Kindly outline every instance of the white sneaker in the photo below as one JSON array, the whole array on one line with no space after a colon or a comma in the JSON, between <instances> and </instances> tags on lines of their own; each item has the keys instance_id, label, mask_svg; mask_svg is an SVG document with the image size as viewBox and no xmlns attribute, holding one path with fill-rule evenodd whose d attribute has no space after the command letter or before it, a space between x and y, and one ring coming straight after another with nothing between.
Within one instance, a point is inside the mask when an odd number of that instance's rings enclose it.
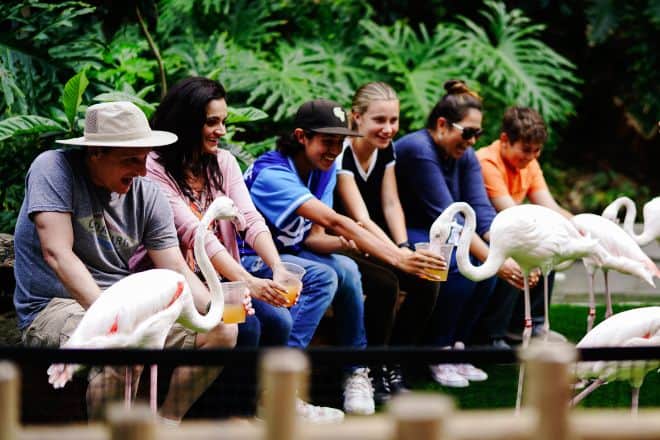
<instances>
[{"instance_id":1,"label":"white sneaker","mask_svg":"<svg viewBox=\"0 0 660 440\"><path fill-rule=\"evenodd\" d=\"M467 387L469 383L468 379L458 373L454 364L438 364L429 366L431 374L434 380L444 386L459 388Z\"/></svg>"},{"instance_id":2,"label":"white sneaker","mask_svg":"<svg viewBox=\"0 0 660 440\"><path fill-rule=\"evenodd\" d=\"M476 367L471 364L456 364L456 372L462 376L470 381L484 381L488 379L488 374L484 371Z\"/></svg>"},{"instance_id":3,"label":"white sneaker","mask_svg":"<svg viewBox=\"0 0 660 440\"><path fill-rule=\"evenodd\" d=\"M301 399L296 399L296 411L298 416L308 422L321 424L324 423L337 423L343 421L344 417L343 411L330 407L316 406L306 402Z\"/></svg>"},{"instance_id":4,"label":"white sneaker","mask_svg":"<svg viewBox=\"0 0 660 440\"><path fill-rule=\"evenodd\" d=\"M359 368L346 378L344 385L344 411L349 414L368 415L374 414L375 410L375 405L374 401L372 384L368 374L369 368Z\"/></svg>"},{"instance_id":5,"label":"white sneaker","mask_svg":"<svg viewBox=\"0 0 660 440\"><path fill-rule=\"evenodd\" d=\"M467 363L457 364L456 363L455 368L456 372L462 376L470 381L484 381L488 379L487 373L471 364ZM457 341L454 345L454 349L461 350L465 349L465 346L463 342Z\"/></svg>"}]
</instances>

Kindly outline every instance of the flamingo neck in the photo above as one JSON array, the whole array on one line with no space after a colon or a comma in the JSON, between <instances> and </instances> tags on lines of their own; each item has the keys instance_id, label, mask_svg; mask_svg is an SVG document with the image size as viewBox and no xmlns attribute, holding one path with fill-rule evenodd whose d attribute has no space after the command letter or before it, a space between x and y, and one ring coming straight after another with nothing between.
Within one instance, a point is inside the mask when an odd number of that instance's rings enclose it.
<instances>
[{"instance_id":1,"label":"flamingo neck","mask_svg":"<svg viewBox=\"0 0 660 440\"><path fill-rule=\"evenodd\" d=\"M634 231L634 223L636 216L636 207L634 203L631 199L627 198L622 198L615 207L617 213L622 206L625 208L625 212L623 224L623 229L636 240L638 239L638 235Z\"/></svg>"},{"instance_id":2,"label":"flamingo neck","mask_svg":"<svg viewBox=\"0 0 660 440\"><path fill-rule=\"evenodd\" d=\"M213 213L208 210L202 218L195 234L194 247L194 253L195 259L202 273L211 293L211 307L205 316L198 313L194 313L193 325L198 327L207 331L218 325L221 321L224 310L224 298L221 285L216 272L205 250L205 237L208 232L208 227L213 219Z\"/></svg>"},{"instance_id":3,"label":"flamingo neck","mask_svg":"<svg viewBox=\"0 0 660 440\"><path fill-rule=\"evenodd\" d=\"M442 214L447 213L448 218L453 218L453 216L460 212L465 217L465 223L459 239L456 255L457 264L460 271L465 277L473 281L480 281L496 274L504 259L499 253L490 251L486 260L481 265L477 266L473 265L469 257L469 252L471 240L476 228L476 217L473 209L466 203L460 201L449 206Z\"/></svg>"}]
</instances>

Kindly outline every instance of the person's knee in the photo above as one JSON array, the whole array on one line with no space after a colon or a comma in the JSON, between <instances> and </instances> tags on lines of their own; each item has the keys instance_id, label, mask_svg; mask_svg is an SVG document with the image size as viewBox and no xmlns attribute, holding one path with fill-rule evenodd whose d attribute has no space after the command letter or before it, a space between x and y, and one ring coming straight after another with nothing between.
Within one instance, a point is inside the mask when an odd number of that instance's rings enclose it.
<instances>
[{"instance_id":1,"label":"person's knee","mask_svg":"<svg viewBox=\"0 0 660 440\"><path fill-rule=\"evenodd\" d=\"M339 262L338 269L341 273L339 273L339 286L338 290L343 291L347 294L353 296L361 301L363 300L362 279L359 269L355 261L347 257L341 255L336 257Z\"/></svg>"},{"instance_id":2,"label":"person's knee","mask_svg":"<svg viewBox=\"0 0 660 440\"><path fill-rule=\"evenodd\" d=\"M238 326L235 324L221 324L216 327L207 333L201 333L197 335L196 344L197 348L233 348L236 346L238 335Z\"/></svg>"},{"instance_id":3,"label":"person's knee","mask_svg":"<svg viewBox=\"0 0 660 440\"><path fill-rule=\"evenodd\" d=\"M259 319L255 316L247 316L245 323L238 325L238 333L236 346L249 347L255 347L259 345L262 329Z\"/></svg>"},{"instance_id":4,"label":"person's knee","mask_svg":"<svg viewBox=\"0 0 660 440\"><path fill-rule=\"evenodd\" d=\"M327 265L318 263L320 264L312 264L306 267L306 272L303 278L303 291L307 294L314 292L319 296L325 297L325 302L329 305L333 300L339 284L337 273L334 269Z\"/></svg>"},{"instance_id":5,"label":"person's knee","mask_svg":"<svg viewBox=\"0 0 660 440\"><path fill-rule=\"evenodd\" d=\"M278 334L283 333L289 334L293 326L293 320L289 311L285 309L280 309L273 317L270 324L273 328Z\"/></svg>"}]
</instances>

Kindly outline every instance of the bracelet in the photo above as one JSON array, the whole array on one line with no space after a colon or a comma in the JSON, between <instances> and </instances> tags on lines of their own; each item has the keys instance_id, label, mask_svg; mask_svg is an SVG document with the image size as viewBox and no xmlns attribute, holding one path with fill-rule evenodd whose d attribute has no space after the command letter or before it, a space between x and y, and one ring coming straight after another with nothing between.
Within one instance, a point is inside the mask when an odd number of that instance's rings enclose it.
<instances>
[{"instance_id":1,"label":"bracelet","mask_svg":"<svg viewBox=\"0 0 660 440\"><path fill-rule=\"evenodd\" d=\"M414 250L413 246L407 241L403 241L405 242L398 243L397 246L400 248L407 248L414 251Z\"/></svg>"}]
</instances>

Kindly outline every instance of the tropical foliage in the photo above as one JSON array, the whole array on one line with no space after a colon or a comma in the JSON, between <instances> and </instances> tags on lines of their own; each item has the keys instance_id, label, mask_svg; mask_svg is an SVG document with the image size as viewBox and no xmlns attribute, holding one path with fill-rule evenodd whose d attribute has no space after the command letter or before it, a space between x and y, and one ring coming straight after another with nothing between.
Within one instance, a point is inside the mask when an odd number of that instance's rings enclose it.
<instances>
[{"instance_id":1,"label":"tropical foliage","mask_svg":"<svg viewBox=\"0 0 660 440\"><path fill-rule=\"evenodd\" d=\"M487 0L477 8L449 8L445 2L436 0L424 5L424 14L414 15L407 2L355 2L351 0L271 0L145 0L120 2L125 9L108 0L60 1L16 0L0 3L0 172L4 183L0 187L0 231L10 231L22 196L23 177L30 162L41 150L52 147L53 138L81 134L80 119L86 106L99 101L130 100L151 116L167 85L187 76L198 75L219 79L228 90L233 123L225 142L244 165L273 145L273 137L286 129L286 122L303 101L320 96L335 99L348 107L353 90L365 81L382 80L394 86L401 100L401 133L422 127L429 110L443 93L442 84L449 78L462 78L484 97L486 140L495 138L503 110L514 103L537 107L549 124L554 137L544 150L546 159L562 139L558 134L574 115L583 83L574 64L545 42L546 24L530 18L522 9L507 8L504 3ZM614 17L601 1L590 3L588 14L594 25L589 30L595 44L606 44L615 32L628 34L648 60L656 56L656 51L642 47L641 37L627 25L643 21L649 29L654 11L649 0L644 19L636 18L628 6L624 15ZM638 103L642 111L653 112L658 101L651 97ZM633 67L650 79L654 74L640 64ZM551 178L562 175L549 168Z\"/></svg>"}]
</instances>

